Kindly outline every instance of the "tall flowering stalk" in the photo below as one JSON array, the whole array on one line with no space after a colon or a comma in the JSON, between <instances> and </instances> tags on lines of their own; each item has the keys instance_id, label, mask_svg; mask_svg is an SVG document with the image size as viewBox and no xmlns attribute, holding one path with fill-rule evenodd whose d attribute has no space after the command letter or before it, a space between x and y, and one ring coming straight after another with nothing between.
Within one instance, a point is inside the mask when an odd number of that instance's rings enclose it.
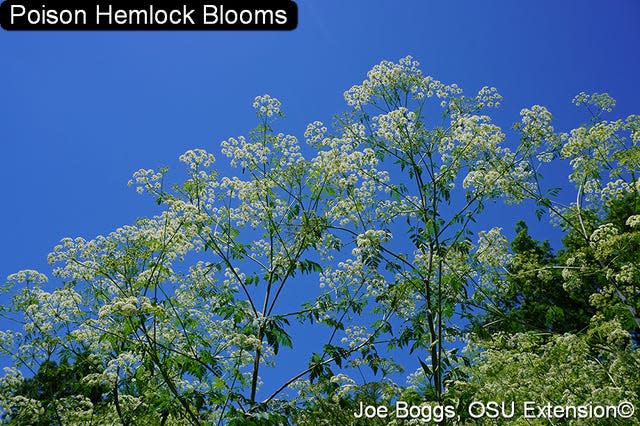
<instances>
[{"instance_id":1,"label":"tall flowering stalk","mask_svg":"<svg viewBox=\"0 0 640 426\"><path fill-rule=\"evenodd\" d=\"M375 204L353 205L360 227L387 230L384 240L378 238L373 245L377 251L373 254L363 251L361 255L367 267L387 271L379 273L385 289L378 289L377 302L393 310L396 320L390 345L425 351L425 361L420 361L423 372L430 378L434 399L441 402L448 367L457 361L457 352L446 341L455 341L461 334L451 321L459 308L467 302L477 275L474 265L479 258L500 256L500 250L479 247L475 250L471 238L474 223L488 200L503 198L508 202L518 202L526 197L526 190L531 187L534 173L525 158L533 148L512 151L504 145L505 134L483 111L498 107L502 98L494 88L483 87L476 96L466 97L457 85L447 85L421 73L418 62L407 56L396 63L384 61L370 70L366 80L345 92L345 99L353 108L352 120L362 129L361 134L350 133L388 170L385 180L373 178L382 191ZM394 239L389 238L393 229Z\"/></svg>"}]
</instances>

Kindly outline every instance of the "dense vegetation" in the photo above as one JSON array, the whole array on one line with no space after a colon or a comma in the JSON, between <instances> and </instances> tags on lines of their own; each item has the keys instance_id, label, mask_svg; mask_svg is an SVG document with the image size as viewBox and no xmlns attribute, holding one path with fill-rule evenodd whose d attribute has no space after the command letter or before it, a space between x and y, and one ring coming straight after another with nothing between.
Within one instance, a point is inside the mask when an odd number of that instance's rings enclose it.
<instances>
[{"instance_id":1,"label":"dense vegetation","mask_svg":"<svg viewBox=\"0 0 640 426\"><path fill-rule=\"evenodd\" d=\"M0 349L13 360L0 380L0 420L10 425L333 425L418 424L420 420L451 424L489 424L489 417L474 419L475 401L515 403L517 415L499 419L500 424L630 424L639 422L621 403L640 404L640 116L608 120L615 103L607 94L578 94L573 103L585 109L585 123L565 133L554 130L551 113L539 104L523 110L513 130L505 133L488 115L502 100L496 89L487 87L468 97L456 84L449 85L422 74L418 63L408 56L395 63L384 61L370 70L365 81L344 92L349 111L337 117L332 130L317 120L306 127L304 147L295 136L280 132L281 103L266 94L255 99L258 124L248 135L222 141L221 152L236 173L222 176L214 155L200 148L180 156L187 169L183 180L164 169L140 169L129 183L162 207L160 213L91 240L67 237L49 254L54 279L31 269L9 276L0 313L16 325L0 334ZM550 217L564 240L560 251L534 238L525 222L515 224L515 236L510 242L484 208L490 203L535 205L539 219ZM589 416L526 419L524 402L591 408ZM575 201L566 205L544 177L568 169L561 194L573 191ZM308 360L305 367L293 373L281 365L282 351L292 351ZM387 406L388 417L358 418L362 405ZM600 419L596 407L616 407L616 414ZM399 418L405 402L418 419ZM265 368L279 371L278 378L263 382Z\"/></svg>"}]
</instances>

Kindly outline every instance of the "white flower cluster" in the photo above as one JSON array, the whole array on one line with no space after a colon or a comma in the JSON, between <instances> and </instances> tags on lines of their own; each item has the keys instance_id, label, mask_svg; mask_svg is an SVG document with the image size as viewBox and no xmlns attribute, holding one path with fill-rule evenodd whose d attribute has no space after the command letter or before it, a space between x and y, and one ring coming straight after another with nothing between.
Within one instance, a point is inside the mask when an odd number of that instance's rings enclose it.
<instances>
[{"instance_id":1,"label":"white flower cluster","mask_svg":"<svg viewBox=\"0 0 640 426\"><path fill-rule=\"evenodd\" d=\"M553 151L556 149L559 142L559 138L555 133L552 123L552 114L544 106L534 105L530 109L526 108L522 109L520 113L521 117L521 123L519 127L523 136L523 149L526 150L525 155L529 155L529 152L536 153L537 159L541 162L547 163L554 159ZM544 143L548 144L545 150L540 150Z\"/></svg>"},{"instance_id":2,"label":"white flower cluster","mask_svg":"<svg viewBox=\"0 0 640 426\"><path fill-rule=\"evenodd\" d=\"M252 351L258 348L262 347L262 342L255 336L251 335L247 335L243 333L234 333L228 340L228 344L239 349Z\"/></svg>"},{"instance_id":3,"label":"white flower cluster","mask_svg":"<svg viewBox=\"0 0 640 426\"><path fill-rule=\"evenodd\" d=\"M222 283L223 287L230 288L235 290L239 289L239 284L246 281L246 273L241 272L239 268L235 268L232 270L227 267L224 271L224 280Z\"/></svg>"},{"instance_id":4,"label":"white flower cluster","mask_svg":"<svg viewBox=\"0 0 640 426\"><path fill-rule=\"evenodd\" d=\"M388 113L373 117L373 127L377 136L389 142L393 145L398 146L403 150L407 151L409 148L408 144L411 144L412 140L415 136L417 115L414 111L409 111L406 107L401 107Z\"/></svg>"},{"instance_id":5,"label":"white flower cluster","mask_svg":"<svg viewBox=\"0 0 640 426\"><path fill-rule=\"evenodd\" d=\"M0 348L9 348L13 347L17 340L21 339L22 333L20 332L9 330L4 331L0 330ZM6 371L7 366L4 370Z\"/></svg>"},{"instance_id":6,"label":"white flower cluster","mask_svg":"<svg viewBox=\"0 0 640 426\"><path fill-rule=\"evenodd\" d=\"M391 239L391 233L386 230L376 230L370 229L358 235L356 239L357 247L352 250L352 254L355 256L364 255L370 255L379 252L382 243L387 242Z\"/></svg>"},{"instance_id":7,"label":"white flower cluster","mask_svg":"<svg viewBox=\"0 0 640 426\"><path fill-rule=\"evenodd\" d=\"M140 365L142 361L141 354L130 351L125 351L119 353L116 357L110 360L104 372L108 376L113 378L118 377L124 377L132 375Z\"/></svg>"},{"instance_id":8,"label":"white flower cluster","mask_svg":"<svg viewBox=\"0 0 640 426\"><path fill-rule=\"evenodd\" d=\"M615 225L611 223L605 223L594 230L590 237L589 242L590 246L596 250L601 250L609 244L611 238L619 234L619 231Z\"/></svg>"},{"instance_id":9,"label":"white flower cluster","mask_svg":"<svg viewBox=\"0 0 640 426\"><path fill-rule=\"evenodd\" d=\"M579 94L574 97L573 102L576 106L585 105L590 106L588 105L594 106L598 108L602 111L611 112L613 108L616 104L616 102L609 94L605 93L594 93L590 95L584 92L580 92Z\"/></svg>"},{"instance_id":10,"label":"white flower cluster","mask_svg":"<svg viewBox=\"0 0 640 426\"><path fill-rule=\"evenodd\" d=\"M334 193L327 201L328 212L327 217L332 221L336 221L343 225L353 222L358 223L362 220L366 220L363 216L362 206L375 206L375 195L378 191L383 192L388 192L389 173L378 169L379 160L372 148L358 149L365 136L365 130L363 124L355 124L345 127L342 137L325 138L321 143L329 149L320 151L309 163L309 175L313 178L309 181L312 191L323 191L329 183Z\"/></svg>"},{"instance_id":11,"label":"white flower cluster","mask_svg":"<svg viewBox=\"0 0 640 426\"><path fill-rule=\"evenodd\" d=\"M277 181L268 177L243 180L235 176L232 178L225 177L221 179L220 187L230 199L234 199L238 201L237 205L220 211L219 215L227 220L230 220L240 227L249 226L256 229L264 223L286 215L290 207L285 200L279 197L273 197L270 204L264 203L264 194L269 193L273 194L276 188Z\"/></svg>"},{"instance_id":12,"label":"white flower cluster","mask_svg":"<svg viewBox=\"0 0 640 426\"><path fill-rule=\"evenodd\" d=\"M23 375L17 368L13 367L3 367L4 376L0 377L0 389L15 389L19 387L24 381Z\"/></svg>"},{"instance_id":13,"label":"white flower cluster","mask_svg":"<svg viewBox=\"0 0 640 426\"><path fill-rule=\"evenodd\" d=\"M409 55L399 60L398 64L388 61L383 61L379 64L374 66L367 74L367 79L363 81L361 85L354 85L343 94L347 104L356 108L360 108L374 101L375 96L383 99L391 97L393 93L403 92L411 95L415 100L421 100L435 95L443 100L443 104L446 104L445 98L462 93L457 85L447 86L429 76L424 77L420 69L420 64Z\"/></svg>"},{"instance_id":14,"label":"white flower cluster","mask_svg":"<svg viewBox=\"0 0 640 426\"><path fill-rule=\"evenodd\" d=\"M335 269L329 268L324 269L319 278L319 284L320 288L325 288L327 286L336 292L341 288L349 288L356 285L365 278L366 275L364 267L360 259L347 259L339 263Z\"/></svg>"},{"instance_id":15,"label":"white flower cluster","mask_svg":"<svg viewBox=\"0 0 640 426\"><path fill-rule=\"evenodd\" d=\"M464 115L456 117L451 123L451 131L447 136L443 137L439 147L440 152L444 161L446 162L454 160L458 162L463 161L470 161L480 158L484 158L487 154L494 156L503 152L499 145L505 140L505 135L500 127L492 123L490 117L482 115Z\"/></svg>"},{"instance_id":16,"label":"white flower cluster","mask_svg":"<svg viewBox=\"0 0 640 426\"><path fill-rule=\"evenodd\" d=\"M37 271L28 269L26 270L22 270L16 273L10 275L6 278L9 282L31 284L35 286L39 286L46 283L48 280L47 276Z\"/></svg>"},{"instance_id":17,"label":"white flower cluster","mask_svg":"<svg viewBox=\"0 0 640 426\"><path fill-rule=\"evenodd\" d=\"M282 115L281 108L281 103L278 99L274 98L267 94L261 96L257 96L254 100L253 104L253 108L256 109L258 117L267 117L280 116Z\"/></svg>"},{"instance_id":18,"label":"white flower cluster","mask_svg":"<svg viewBox=\"0 0 640 426\"><path fill-rule=\"evenodd\" d=\"M280 132L275 138L273 144L274 149L279 155L279 159L278 166L282 168L292 167L300 164L305 160L301 153L300 146L296 137L291 135L286 135Z\"/></svg>"},{"instance_id":19,"label":"white flower cluster","mask_svg":"<svg viewBox=\"0 0 640 426\"><path fill-rule=\"evenodd\" d=\"M606 203L620 199L633 190L633 185L622 179L618 179L607 183L602 189L598 189L601 184L600 180L590 179L584 184L584 192L588 194L596 193L599 190L599 199Z\"/></svg>"},{"instance_id":20,"label":"white flower cluster","mask_svg":"<svg viewBox=\"0 0 640 426\"><path fill-rule=\"evenodd\" d=\"M573 170L569 178L578 185L582 185L590 201L596 200L600 197L604 201L611 197L611 187L602 193L602 188L607 186L606 178L627 180L631 184L630 180L636 172L640 163L637 154L637 142L633 142L633 138L639 138L636 134L640 125L632 115L627 120L605 121L598 121L589 126L583 126L572 130L561 151L562 157L569 159ZM627 135L621 133L626 130L630 131L633 146L629 146ZM621 186L615 182L615 186Z\"/></svg>"},{"instance_id":21,"label":"white flower cluster","mask_svg":"<svg viewBox=\"0 0 640 426\"><path fill-rule=\"evenodd\" d=\"M330 378L330 382L340 387L336 392L337 396L343 397L349 394L353 389L357 388L357 384L352 378L345 374L341 373L335 375Z\"/></svg>"},{"instance_id":22,"label":"white flower cluster","mask_svg":"<svg viewBox=\"0 0 640 426\"><path fill-rule=\"evenodd\" d=\"M161 317L166 314L164 307L160 304L151 300L149 297L143 296L140 302L140 308L143 313L154 316Z\"/></svg>"},{"instance_id":23,"label":"white flower cluster","mask_svg":"<svg viewBox=\"0 0 640 426\"><path fill-rule=\"evenodd\" d=\"M629 115L625 121L625 126L630 132L630 138L632 143L637 147L640 142L640 115Z\"/></svg>"},{"instance_id":24,"label":"white flower cluster","mask_svg":"<svg viewBox=\"0 0 640 426\"><path fill-rule=\"evenodd\" d=\"M620 284L627 284L633 286L637 283L640 276L640 269L636 264L630 263L626 263L621 266L619 270L612 274L616 282ZM637 295L637 290L635 292Z\"/></svg>"},{"instance_id":25,"label":"white flower cluster","mask_svg":"<svg viewBox=\"0 0 640 426\"><path fill-rule=\"evenodd\" d=\"M45 411L41 402L35 399L25 397L21 395L16 395L0 399L0 411L3 415L12 416L25 424L36 424Z\"/></svg>"},{"instance_id":26,"label":"white flower cluster","mask_svg":"<svg viewBox=\"0 0 640 426\"><path fill-rule=\"evenodd\" d=\"M371 336L368 332L366 327L356 325L345 328L345 336L340 340L344 344L348 344L349 348L353 349L363 344L369 340Z\"/></svg>"},{"instance_id":27,"label":"white flower cluster","mask_svg":"<svg viewBox=\"0 0 640 426\"><path fill-rule=\"evenodd\" d=\"M480 231L478 234L478 246L476 252L476 259L480 262L495 268L504 267L507 265L511 257L509 253L509 243L507 238L502 233L502 228L495 227L487 231Z\"/></svg>"},{"instance_id":28,"label":"white flower cluster","mask_svg":"<svg viewBox=\"0 0 640 426\"><path fill-rule=\"evenodd\" d=\"M38 286L24 288L13 297L13 304L19 306L24 313L23 324L24 331L30 336L39 336L46 341L48 345L55 345L57 340L55 333L57 329L79 318L83 314L80 308L81 296L69 287L55 289L51 294ZM19 343L21 334L17 333L0 334L1 340L7 345Z\"/></svg>"},{"instance_id":29,"label":"white flower cluster","mask_svg":"<svg viewBox=\"0 0 640 426\"><path fill-rule=\"evenodd\" d=\"M111 294L119 293L118 282L136 282L142 285L150 285L172 275L171 262L182 258L195 247L197 227L187 226L182 218L169 211L165 211L160 216L139 220L135 226L124 226L106 236L99 236L90 241L79 238L73 239L65 237L48 257L50 263L61 262L62 266L55 269L54 274L59 277L77 281L91 281L95 287L104 284L104 290ZM148 269L154 270L153 274L144 270Z\"/></svg>"},{"instance_id":30,"label":"white flower cluster","mask_svg":"<svg viewBox=\"0 0 640 426\"><path fill-rule=\"evenodd\" d=\"M190 169L195 170L201 167L209 168L215 161L215 156L203 149L193 149L187 151L181 155L180 154L179 160L184 163L188 165Z\"/></svg>"},{"instance_id":31,"label":"white flower cluster","mask_svg":"<svg viewBox=\"0 0 640 426\"><path fill-rule=\"evenodd\" d=\"M633 216L629 216L625 223L626 223L626 225L633 228L640 227L640 215L631 215Z\"/></svg>"},{"instance_id":32,"label":"white flower cluster","mask_svg":"<svg viewBox=\"0 0 640 426\"><path fill-rule=\"evenodd\" d=\"M383 221L383 223L390 223L399 216L403 216L413 218L417 215L419 208L418 208L420 201L419 197L412 195L406 195L401 197L399 201L383 199L378 201L375 210L375 215Z\"/></svg>"},{"instance_id":33,"label":"white flower cluster","mask_svg":"<svg viewBox=\"0 0 640 426\"><path fill-rule=\"evenodd\" d=\"M59 288L50 293L38 290L33 293L36 297L38 301L25 310L25 313L29 312L31 318L38 322L41 330L45 327L48 328L55 324L65 324L80 317L83 313L81 309L82 296L72 288Z\"/></svg>"},{"instance_id":34,"label":"white flower cluster","mask_svg":"<svg viewBox=\"0 0 640 426\"><path fill-rule=\"evenodd\" d=\"M136 191L140 194L146 191L150 192L154 192L158 191L161 187L161 183L163 176L163 174L159 172L156 172L152 169L140 169L133 173L133 179L128 181L128 186L136 185Z\"/></svg>"},{"instance_id":35,"label":"white flower cluster","mask_svg":"<svg viewBox=\"0 0 640 426\"><path fill-rule=\"evenodd\" d=\"M307 143L312 146L318 147L322 146L328 129L321 121L315 121L307 125L304 135Z\"/></svg>"},{"instance_id":36,"label":"white flower cluster","mask_svg":"<svg viewBox=\"0 0 640 426\"><path fill-rule=\"evenodd\" d=\"M102 373L91 373L85 376L81 379L81 383L90 386L106 386L110 385L111 379L108 374Z\"/></svg>"},{"instance_id":37,"label":"white flower cluster","mask_svg":"<svg viewBox=\"0 0 640 426\"><path fill-rule=\"evenodd\" d=\"M484 86L478 93L475 99L476 104L478 108L482 108L486 107L491 108L496 108L500 107L500 104L503 99L502 95L500 95L495 87Z\"/></svg>"},{"instance_id":38,"label":"white flower cluster","mask_svg":"<svg viewBox=\"0 0 640 426\"><path fill-rule=\"evenodd\" d=\"M102 319L108 316L125 317L130 317L139 313L139 308L138 306L139 302L137 297L133 296L114 299L110 304L104 305L101 307L98 313L98 318Z\"/></svg>"},{"instance_id":39,"label":"white flower cluster","mask_svg":"<svg viewBox=\"0 0 640 426\"><path fill-rule=\"evenodd\" d=\"M244 169L250 167L248 166L254 167L259 164L263 164L267 163L271 151L270 147L263 143L259 142L254 143L248 142L244 136L241 136L237 138L229 138L228 140L221 142L221 152L229 158L232 167L237 167L239 165Z\"/></svg>"},{"instance_id":40,"label":"white flower cluster","mask_svg":"<svg viewBox=\"0 0 640 426\"><path fill-rule=\"evenodd\" d=\"M495 158L494 163L483 161L478 161L463 179L463 188L473 188L473 194L483 194L488 197L504 197L506 203L518 203L524 199L535 190L535 183L531 181L533 173L527 162L523 161L518 161L513 153L507 151L502 158Z\"/></svg>"},{"instance_id":41,"label":"white flower cluster","mask_svg":"<svg viewBox=\"0 0 640 426\"><path fill-rule=\"evenodd\" d=\"M55 402L57 415L61 422L61 424L91 424L94 418L94 406L90 399L84 396L78 395L74 395L63 398L60 398Z\"/></svg>"}]
</instances>

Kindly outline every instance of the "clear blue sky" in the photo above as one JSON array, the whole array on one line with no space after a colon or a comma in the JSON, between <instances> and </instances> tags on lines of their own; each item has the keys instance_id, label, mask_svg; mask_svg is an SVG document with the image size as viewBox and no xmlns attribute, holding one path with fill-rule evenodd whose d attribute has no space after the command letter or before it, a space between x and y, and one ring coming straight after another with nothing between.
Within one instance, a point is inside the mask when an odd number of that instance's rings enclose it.
<instances>
[{"instance_id":1,"label":"clear blue sky","mask_svg":"<svg viewBox=\"0 0 640 426\"><path fill-rule=\"evenodd\" d=\"M608 91L617 101L619 114L640 113L640 2L636 0L438 1L416 0L390 1L299 0L299 28L292 32L273 33L257 32L163 32L100 32L96 33L0 32L0 183L3 187L0 214L0 279L20 269L33 268L49 272L45 256L62 237L80 235L88 238L106 233L154 210L151 201L125 186L132 172L141 167L176 166L178 155L190 148L203 147L217 154L220 140L243 134L255 124L251 103L256 94L269 93L283 100L289 130L300 135L307 123L319 119L328 121L333 114L344 110L342 91L363 80L366 70L383 59L395 60L409 53L422 62L424 72L446 82L459 84L470 94L485 85L497 86L506 99L497 121L506 127L517 119L520 108L534 104L545 104L556 116L560 130L575 124L580 116L569 101L580 91Z\"/></svg>"}]
</instances>

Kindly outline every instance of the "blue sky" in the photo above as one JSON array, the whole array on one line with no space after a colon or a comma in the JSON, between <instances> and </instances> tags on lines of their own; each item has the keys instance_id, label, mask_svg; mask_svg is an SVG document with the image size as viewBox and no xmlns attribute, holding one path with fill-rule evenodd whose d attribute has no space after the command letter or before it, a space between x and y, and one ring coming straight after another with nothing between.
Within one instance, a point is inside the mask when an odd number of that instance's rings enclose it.
<instances>
[{"instance_id":1,"label":"blue sky","mask_svg":"<svg viewBox=\"0 0 640 426\"><path fill-rule=\"evenodd\" d=\"M382 59L396 60L409 53L422 62L424 71L446 82L456 82L471 93L484 85L496 85L506 98L497 120L505 126L516 120L519 109L537 103L548 106L560 124L572 125L581 117L569 101L580 91L607 91L618 100L618 113L639 112L640 95L640 56L637 52L640 35L640 3L633 0L591 1L402 1L370 1L301 0L299 29L281 33L247 32L106 33L0 32L0 78L3 86L0 105L0 180L4 188L0 221L3 225L0 248L0 276L4 276L18 269L43 266L48 251L64 236L79 235L88 237L111 230L149 212L149 202L125 186L132 172L139 168L176 164L177 155L192 147L203 147L217 153L219 141L244 133L254 125L251 101L258 94L269 93L282 99L288 117L286 126L299 134L307 123L317 119L328 121L333 114L343 111L342 91L363 79L367 70Z\"/></svg>"},{"instance_id":2,"label":"blue sky","mask_svg":"<svg viewBox=\"0 0 640 426\"><path fill-rule=\"evenodd\" d=\"M569 1L467 1L299 0L299 28L292 32L109 32L0 32L0 182L3 188L0 215L0 277L30 267L47 271L46 254L64 235L90 237L107 232L153 211L153 203L126 186L132 172L142 167L177 166L177 156L189 148L202 147L218 154L220 140L246 133L255 124L251 103L256 95L268 93L283 100L289 132L300 136L306 124L317 119L329 121L332 115L347 109L341 97L344 90L362 81L367 71L382 59L396 60L410 53L422 63L424 72L445 82L458 84L471 94L485 85L496 86L506 99L495 120L506 128L517 119L520 108L541 103L553 112L560 130L579 124L582 117L569 101L580 91L607 91L619 102L616 110L620 115L640 112L640 54L640 2L635 0ZM546 230L537 235L546 239Z\"/></svg>"}]
</instances>

